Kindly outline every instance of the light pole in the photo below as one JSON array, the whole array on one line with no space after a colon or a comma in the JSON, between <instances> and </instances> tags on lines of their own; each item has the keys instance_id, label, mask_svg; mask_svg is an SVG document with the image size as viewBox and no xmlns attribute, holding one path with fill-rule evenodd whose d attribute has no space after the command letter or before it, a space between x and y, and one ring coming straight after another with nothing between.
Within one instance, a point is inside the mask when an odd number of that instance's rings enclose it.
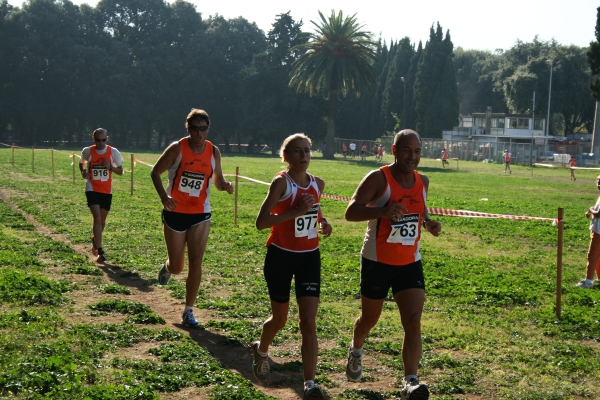
<instances>
[{"instance_id":1,"label":"light pole","mask_svg":"<svg viewBox=\"0 0 600 400\"><path fill-rule=\"evenodd\" d=\"M402 123L402 129L407 128L408 128L406 125L406 103L405 105L406 99L406 81L404 77L401 77L401 81L403 82L403 104Z\"/></svg>"},{"instance_id":2,"label":"light pole","mask_svg":"<svg viewBox=\"0 0 600 400\"><path fill-rule=\"evenodd\" d=\"M550 118L550 108L551 100L552 80L552 76L553 64L552 60L548 60L546 61L550 66L550 74L549 87L548 108L547 114L546 129L546 141L549 134Z\"/></svg>"}]
</instances>

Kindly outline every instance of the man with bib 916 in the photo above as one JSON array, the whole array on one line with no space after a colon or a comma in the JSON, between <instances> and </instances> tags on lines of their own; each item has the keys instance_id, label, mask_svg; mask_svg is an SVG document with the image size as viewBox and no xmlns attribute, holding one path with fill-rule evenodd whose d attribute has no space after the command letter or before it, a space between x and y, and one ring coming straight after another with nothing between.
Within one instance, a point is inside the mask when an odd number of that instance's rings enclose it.
<instances>
[{"instance_id":1,"label":"man with bib 916","mask_svg":"<svg viewBox=\"0 0 600 400\"><path fill-rule=\"evenodd\" d=\"M203 110L192 109L186 119L187 136L169 145L152 169L151 174L152 181L164 207L162 212L163 230L168 254L168 258L160 270L158 280L161 285L166 285L172 274L180 274L184 268L186 245L188 250L188 259L189 265L186 286L185 308L182 317L182 324L191 327L198 327L198 322L194 316L193 311L201 280L203 258L209 235L211 214L210 201L210 178L218 190L233 194L233 185L225 180L221 167L221 156L218 148L206 139L210 125L209 115ZM163 186L161 175L168 170L168 182L166 191Z\"/></svg>"},{"instance_id":2,"label":"man with bib 916","mask_svg":"<svg viewBox=\"0 0 600 400\"><path fill-rule=\"evenodd\" d=\"M425 285L420 253L420 243L421 229L425 229L435 236L439 236L442 227L439 222L429 219L426 204L429 179L416 171L421 155L421 139L416 131L404 130L396 134L392 148L394 163L370 172L360 183L348 206L345 216L348 221L368 221L367 230L361 254L361 314L354 323L353 340L349 347L346 374L350 381L360 381L362 374L362 360L363 346L369 332L376 324L381 314L384 301L391 286L394 299L400 312L401 322L405 332L402 349L405 383L400 399L427 399L429 395L428 387L417 380L417 372L422 350L421 330L420 323L425 297Z\"/></svg>"},{"instance_id":3,"label":"man with bib 916","mask_svg":"<svg viewBox=\"0 0 600 400\"><path fill-rule=\"evenodd\" d=\"M86 193L87 203L93 217L93 224L92 247L93 254L97 256L96 262L103 263L106 259L106 254L103 248L103 233L106 223L106 219L111 207L112 199L112 172L122 176L124 171L122 167L123 159L119 151L114 147L107 145L108 136L106 129L99 128L94 131L92 135L95 145L83 148L82 155L79 164L79 168L83 178L87 180L86 185Z\"/></svg>"}]
</instances>

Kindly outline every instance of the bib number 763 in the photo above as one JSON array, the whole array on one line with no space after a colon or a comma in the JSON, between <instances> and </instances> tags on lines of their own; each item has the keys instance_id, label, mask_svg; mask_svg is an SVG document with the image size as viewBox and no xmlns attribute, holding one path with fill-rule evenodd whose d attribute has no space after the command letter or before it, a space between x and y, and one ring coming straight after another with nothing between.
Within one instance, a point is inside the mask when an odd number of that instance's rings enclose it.
<instances>
[{"instance_id":1,"label":"bib number 763","mask_svg":"<svg viewBox=\"0 0 600 400\"><path fill-rule=\"evenodd\" d=\"M390 243L399 243L405 245L413 245L419 234L419 214L405 214L403 218L399 221L391 221L391 230L387 240Z\"/></svg>"}]
</instances>

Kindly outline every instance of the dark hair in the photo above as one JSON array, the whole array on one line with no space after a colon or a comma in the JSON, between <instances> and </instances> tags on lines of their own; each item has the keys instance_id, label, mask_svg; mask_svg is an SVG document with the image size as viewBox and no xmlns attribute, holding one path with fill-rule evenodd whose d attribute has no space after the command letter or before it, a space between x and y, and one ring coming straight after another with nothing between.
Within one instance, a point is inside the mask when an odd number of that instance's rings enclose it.
<instances>
[{"instance_id":1,"label":"dark hair","mask_svg":"<svg viewBox=\"0 0 600 400\"><path fill-rule=\"evenodd\" d=\"M96 136L96 133L105 134L108 136L108 132L103 128L98 128L94 130L92 135L95 139Z\"/></svg>"},{"instance_id":2,"label":"dark hair","mask_svg":"<svg viewBox=\"0 0 600 400\"><path fill-rule=\"evenodd\" d=\"M401 138L411 135L416 135L421 143L422 141L420 136L416 131L409 129L405 129L400 131L395 135L394 142L394 144L396 147Z\"/></svg>"},{"instance_id":3,"label":"dark hair","mask_svg":"<svg viewBox=\"0 0 600 400\"><path fill-rule=\"evenodd\" d=\"M206 111L199 109L192 108L186 119L186 130L189 126L189 123L193 121L201 121L199 120L205 121L207 125L210 125L210 120L209 116Z\"/></svg>"}]
</instances>

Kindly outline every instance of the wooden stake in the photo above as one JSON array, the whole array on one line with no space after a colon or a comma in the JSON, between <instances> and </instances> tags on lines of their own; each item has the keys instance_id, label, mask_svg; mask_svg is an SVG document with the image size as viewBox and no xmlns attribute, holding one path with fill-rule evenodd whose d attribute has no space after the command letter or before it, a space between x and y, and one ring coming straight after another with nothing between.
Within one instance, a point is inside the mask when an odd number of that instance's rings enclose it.
<instances>
[{"instance_id":1,"label":"wooden stake","mask_svg":"<svg viewBox=\"0 0 600 400\"><path fill-rule=\"evenodd\" d=\"M234 203L235 201L234 208L234 225L237 226L237 220L238 202L238 185L239 179L238 181L239 172L239 168L240 167L236 166L235 183L235 198Z\"/></svg>"},{"instance_id":2,"label":"wooden stake","mask_svg":"<svg viewBox=\"0 0 600 400\"><path fill-rule=\"evenodd\" d=\"M564 216L564 208L558 208L558 232L557 255L557 274L556 297L556 314L557 318L561 319L561 306L562 284L562 262L563 240L563 228L564 224L563 220Z\"/></svg>"},{"instance_id":3,"label":"wooden stake","mask_svg":"<svg viewBox=\"0 0 600 400\"><path fill-rule=\"evenodd\" d=\"M73 153L72 156L73 175L73 183L74 185L76 180L75 173L76 175L75 168L75 153Z\"/></svg>"},{"instance_id":4,"label":"wooden stake","mask_svg":"<svg viewBox=\"0 0 600 400\"><path fill-rule=\"evenodd\" d=\"M12 165L14 168L14 153L15 147L16 146L12 145Z\"/></svg>"},{"instance_id":5,"label":"wooden stake","mask_svg":"<svg viewBox=\"0 0 600 400\"><path fill-rule=\"evenodd\" d=\"M32 147L32 172L35 172L34 167L34 147Z\"/></svg>"},{"instance_id":6,"label":"wooden stake","mask_svg":"<svg viewBox=\"0 0 600 400\"><path fill-rule=\"evenodd\" d=\"M134 190L134 155L132 152L131 157L131 188L130 192L131 196L133 196Z\"/></svg>"},{"instance_id":7,"label":"wooden stake","mask_svg":"<svg viewBox=\"0 0 600 400\"><path fill-rule=\"evenodd\" d=\"M55 173L54 168L55 168L54 163L54 150L52 147L51 151L52 163L52 178L54 181L55 177Z\"/></svg>"}]
</instances>

